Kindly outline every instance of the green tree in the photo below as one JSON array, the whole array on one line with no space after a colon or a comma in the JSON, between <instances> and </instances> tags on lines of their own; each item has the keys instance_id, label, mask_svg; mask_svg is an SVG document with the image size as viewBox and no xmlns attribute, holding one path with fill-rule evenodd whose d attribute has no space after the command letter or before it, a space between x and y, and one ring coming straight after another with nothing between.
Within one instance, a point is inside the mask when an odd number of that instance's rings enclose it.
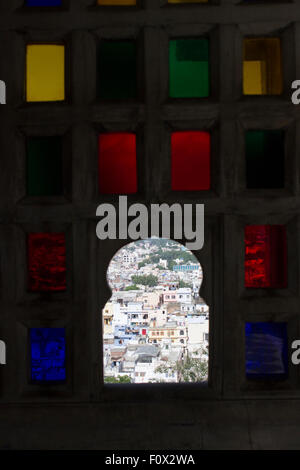
<instances>
[{"instance_id":1,"label":"green tree","mask_svg":"<svg viewBox=\"0 0 300 470\"><path fill-rule=\"evenodd\" d=\"M142 268L142 267L146 266L147 262L145 261L141 261L143 262L139 262L138 265L138 269Z\"/></svg>"},{"instance_id":2,"label":"green tree","mask_svg":"<svg viewBox=\"0 0 300 470\"><path fill-rule=\"evenodd\" d=\"M125 291L138 290L138 287L135 285L130 285L132 286L127 286L125 289Z\"/></svg>"},{"instance_id":3,"label":"green tree","mask_svg":"<svg viewBox=\"0 0 300 470\"><path fill-rule=\"evenodd\" d=\"M168 268L171 272L173 270L173 266L177 264L176 263L173 259L168 259Z\"/></svg>"},{"instance_id":4,"label":"green tree","mask_svg":"<svg viewBox=\"0 0 300 470\"><path fill-rule=\"evenodd\" d=\"M192 357L188 355L183 361L176 361L176 369L178 376L178 382L201 382L207 380L208 370L208 362L205 360Z\"/></svg>"},{"instance_id":5,"label":"green tree","mask_svg":"<svg viewBox=\"0 0 300 470\"><path fill-rule=\"evenodd\" d=\"M194 353L199 357L192 357L188 354L181 360L176 361L176 363L172 364L168 362L166 364L158 366L155 371L158 373L177 372L178 382L202 382L207 380L208 374L208 363L207 358L208 352L203 348Z\"/></svg>"},{"instance_id":6,"label":"green tree","mask_svg":"<svg viewBox=\"0 0 300 470\"><path fill-rule=\"evenodd\" d=\"M156 286L158 283L158 278L155 276L151 274L149 275L140 276L136 275L132 276L132 282L136 285L140 284L142 285L146 285L152 287Z\"/></svg>"},{"instance_id":7,"label":"green tree","mask_svg":"<svg viewBox=\"0 0 300 470\"><path fill-rule=\"evenodd\" d=\"M187 287L192 288L192 285L183 281L184 280L180 280L179 283L179 288L185 288Z\"/></svg>"},{"instance_id":8,"label":"green tree","mask_svg":"<svg viewBox=\"0 0 300 470\"><path fill-rule=\"evenodd\" d=\"M104 378L104 382L107 383L131 383L131 379L130 377L126 375L127 376L118 376L116 377L112 376L108 376Z\"/></svg>"}]
</instances>

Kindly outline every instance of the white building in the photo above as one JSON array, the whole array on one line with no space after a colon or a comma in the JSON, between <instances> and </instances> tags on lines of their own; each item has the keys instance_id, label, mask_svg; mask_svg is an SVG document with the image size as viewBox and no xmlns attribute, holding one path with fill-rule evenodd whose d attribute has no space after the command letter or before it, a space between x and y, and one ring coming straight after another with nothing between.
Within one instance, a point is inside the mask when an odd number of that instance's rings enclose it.
<instances>
[{"instance_id":1,"label":"white building","mask_svg":"<svg viewBox=\"0 0 300 470\"><path fill-rule=\"evenodd\" d=\"M135 264L137 260L137 256L132 252L127 250L123 250L122 255L122 259L123 263L128 265L129 264Z\"/></svg>"},{"instance_id":2,"label":"white building","mask_svg":"<svg viewBox=\"0 0 300 470\"><path fill-rule=\"evenodd\" d=\"M196 316L194 317L188 317L187 320L188 342L187 343L189 352L192 353L204 347L205 349L208 345L209 337L209 320L202 316Z\"/></svg>"},{"instance_id":3,"label":"white building","mask_svg":"<svg viewBox=\"0 0 300 470\"><path fill-rule=\"evenodd\" d=\"M190 314L194 313L195 309L195 304L193 303L182 303L180 307L181 312L182 312L186 314Z\"/></svg>"},{"instance_id":4,"label":"white building","mask_svg":"<svg viewBox=\"0 0 300 470\"><path fill-rule=\"evenodd\" d=\"M145 327L149 326L150 317L149 316L149 311L145 310L144 310L142 302L130 302L124 310L126 309L127 313L127 324L131 326L135 326L140 327L145 326Z\"/></svg>"},{"instance_id":5,"label":"white building","mask_svg":"<svg viewBox=\"0 0 300 470\"><path fill-rule=\"evenodd\" d=\"M178 289L164 292L163 295L163 302L167 303L172 302L187 303L191 303L193 297L191 288L180 288Z\"/></svg>"}]
</instances>

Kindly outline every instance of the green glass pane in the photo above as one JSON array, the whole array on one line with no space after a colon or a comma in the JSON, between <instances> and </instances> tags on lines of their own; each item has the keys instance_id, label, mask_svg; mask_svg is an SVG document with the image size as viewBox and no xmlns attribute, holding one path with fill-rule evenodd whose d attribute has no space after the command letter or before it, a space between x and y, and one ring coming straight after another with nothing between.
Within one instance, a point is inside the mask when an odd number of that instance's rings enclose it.
<instances>
[{"instance_id":1,"label":"green glass pane","mask_svg":"<svg viewBox=\"0 0 300 470\"><path fill-rule=\"evenodd\" d=\"M284 188L284 132L280 130L251 130L246 133L246 172L247 188L251 189L260 188L264 189L279 188Z\"/></svg>"},{"instance_id":2,"label":"green glass pane","mask_svg":"<svg viewBox=\"0 0 300 470\"><path fill-rule=\"evenodd\" d=\"M97 81L98 91L98 97L101 99L132 99L136 98L136 90L137 86L136 81L136 46L134 41L102 41L99 47L98 56L98 77Z\"/></svg>"},{"instance_id":3,"label":"green glass pane","mask_svg":"<svg viewBox=\"0 0 300 470\"><path fill-rule=\"evenodd\" d=\"M61 137L55 137L33 137L28 139L27 146L27 196L49 196L62 195L63 191L62 164L62 142Z\"/></svg>"},{"instance_id":4,"label":"green glass pane","mask_svg":"<svg viewBox=\"0 0 300 470\"><path fill-rule=\"evenodd\" d=\"M209 96L209 82L210 78L209 67L209 43L207 39L178 39L170 41L169 48L169 89L170 97L175 98L201 98Z\"/></svg>"}]
</instances>

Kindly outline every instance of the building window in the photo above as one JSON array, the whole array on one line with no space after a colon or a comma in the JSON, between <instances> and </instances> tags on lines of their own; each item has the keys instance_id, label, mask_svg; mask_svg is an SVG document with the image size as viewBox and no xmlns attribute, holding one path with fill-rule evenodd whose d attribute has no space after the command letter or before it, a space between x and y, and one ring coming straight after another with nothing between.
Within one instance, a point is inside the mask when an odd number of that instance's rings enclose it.
<instances>
[{"instance_id":1,"label":"building window","mask_svg":"<svg viewBox=\"0 0 300 470\"><path fill-rule=\"evenodd\" d=\"M246 132L246 174L247 188L252 189L256 189L260 188L264 189L277 188L284 188L285 171L284 150L284 132L280 130L250 130Z\"/></svg>"},{"instance_id":2,"label":"building window","mask_svg":"<svg viewBox=\"0 0 300 470\"><path fill-rule=\"evenodd\" d=\"M26 6L33 7L37 6L40 7L52 7L61 6L62 4L62 0L26 0L25 2Z\"/></svg>"},{"instance_id":3,"label":"building window","mask_svg":"<svg viewBox=\"0 0 300 470\"><path fill-rule=\"evenodd\" d=\"M63 180L62 157L62 137L52 136L50 137L31 137L27 139L27 196L57 196L63 194Z\"/></svg>"},{"instance_id":4,"label":"building window","mask_svg":"<svg viewBox=\"0 0 300 470\"><path fill-rule=\"evenodd\" d=\"M285 226L277 225L251 225L245 227L245 287L250 288L283 288L287 287L287 257L286 234Z\"/></svg>"},{"instance_id":5,"label":"building window","mask_svg":"<svg viewBox=\"0 0 300 470\"><path fill-rule=\"evenodd\" d=\"M30 328L30 335L31 357L31 379L33 383L52 382L63 382L66 378L66 349L65 328Z\"/></svg>"},{"instance_id":6,"label":"building window","mask_svg":"<svg viewBox=\"0 0 300 470\"><path fill-rule=\"evenodd\" d=\"M136 135L131 133L109 133L107 134L100 134L99 139L99 192L103 194L128 194L137 192L137 174L136 151Z\"/></svg>"},{"instance_id":7,"label":"building window","mask_svg":"<svg viewBox=\"0 0 300 470\"><path fill-rule=\"evenodd\" d=\"M244 95L279 95L282 93L283 85L281 55L281 44L279 38L248 38L244 40L243 85L243 91Z\"/></svg>"},{"instance_id":8,"label":"building window","mask_svg":"<svg viewBox=\"0 0 300 470\"><path fill-rule=\"evenodd\" d=\"M210 92L209 51L209 43L208 39L200 38L186 38L184 39L176 39L170 40L169 47L169 94L171 98L201 98L208 97Z\"/></svg>"},{"instance_id":9,"label":"building window","mask_svg":"<svg viewBox=\"0 0 300 470\"><path fill-rule=\"evenodd\" d=\"M66 256L65 235L62 233L29 233L28 238L28 287L31 292L51 292L66 291Z\"/></svg>"},{"instance_id":10,"label":"building window","mask_svg":"<svg viewBox=\"0 0 300 470\"><path fill-rule=\"evenodd\" d=\"M42 102L61 101L65 100L65 48L63 45L53 44L27 44L26 69L26 102Z\"/></svg>"},{"instance_id":11,"label":"building window","mask_svg":"<svg viewBox=\"0 0 300 470\"><path fill-rule=\"evenodd\" d=\"M171 138L172 191L201 191L210 189L210 136L209 132L199 131L186 131L182 132L173 132Z\"/></svg>"},{"instance_id":12,"label":"building window","mask_svg":"<svg viewBox=\"0 0 300 470\"><path fill-rule=\"evenodd\" d=\"M111 307L113 331L108 331L113 337L109 344L107 340L108 329L104 325L103 338L103 350L104 382L109 382L112 375L116 376L120 371L115 369L112 360L112 350L115 346L119 331L123 331L125 336L123 353L126 361L132 358L138 365L140 357L147 356L150 380L160 382L165 366L174 370L180 366L191 368L188 356L193 357L193 370L181 377L175 374L174 382L206 382L208 378L208 363L207 344L204 340L202 333L209 330L209 322L203 324L203 320L198 314L191 318L188 313L177 315L182 309L185 296L181 300L173 313L166 317L160 309L161 300L166 285L177 285L183 273L174 274L172 267L178 257L183 257L197 263L199 269L194 272L186 272L183 278L186 283L190 281L197 283L199 287L202 279L202 272L200 264L191 252L177 242L165 239L152 238L131 243L117 252L110 262L107 274L107 278L112 295L108 303ZM140 275L140 282L145 282L146 288L143 293L125 289ZM137 264L124 266L123 261L124 252L129 250L134 253L137 259ZM142 319L147 316L151 318L150 322L151 328L147 330L148 322L145 318L133 337L133 330L135 326L133 318L138 316ZM157 268L161 259L167 260L170 267L166 267L162 275ZM133 364L130 379L131 383L139 383L135 378L135 373L138 369ZM152 306L147 308L147 314L142 314L146 298ZM147 275L143 275L138 264L147 265ZM194 305L198 303L196 292L189 301ZM176 301L177 294L173 291L167 295ZM133 308L140 309L139 315L130 313ZM119 306L120 298L125 304L121 313ZM154 330L153 319L157 318L158 327ZM120 276L124 277L125 283L119 283ZM175 351L177 356L177 363L173 364ZM106 304L102 311L105 319Z\"/></svg>"},{"instance_id":13,"label":"building window","mask_svg":"<svg viewBox=\"0 0 300 470\"><path fill-rule=\"evenodd\" d=\"M256 322L252 323L250 322L245 325L246 369L246 377L249 379L279 379L283 380L287 378L288 374L288 352L287 329L286 323Z\"/></svg>"},{"instance_id":14,"label":"building window","mask_svg":"<svg viewBox=\"0 0 300 470\"><path fill-rule=\"evenodd\" d=\"M136 52L136 46L134 41L101 41L98 53L98 95L100 100L112 100L135 99L137 94L137 75Z\"/></svg>"}]
</instances>

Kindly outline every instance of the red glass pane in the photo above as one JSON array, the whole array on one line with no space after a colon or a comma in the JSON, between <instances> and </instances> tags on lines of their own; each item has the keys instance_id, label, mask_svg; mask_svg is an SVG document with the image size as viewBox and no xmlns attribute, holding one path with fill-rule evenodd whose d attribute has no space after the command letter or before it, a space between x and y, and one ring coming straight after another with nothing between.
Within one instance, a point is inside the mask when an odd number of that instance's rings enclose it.
<instances>
[{"instance_id":1,"label":"red glass pane","mask_svg":"<svg viewBox=\"0 0 300 470\"><path fill-rule=\"evenodd\" d=\"M186 131L184 132L174 132L171 137L172 180L172 191L197 191L210 189L210 135L208 132L196 131Z\"/></svg>"},{"instance_id":2,"label":"red glass pane","mask_svg":"<svg viewBox=\"0 0 300 470\"><path fill-rule=\"evenodd\" d=\"M32 233L28 235L28 259L29 281L29 290L35 292L48 292L62 291L66 290L66 258L65 235L62 233Z\"/></svg>"},{"instance_id":3,"label":"red glass pane","mask_svg":"<svg viewBox=\"0 0 300 470\"><path fill-rule=\"evenodd\" d=\"M137 180L136 157L136 135L129 133L112 133L110 134L101 134L99 137L99 191L103 194L128 194L137 192Z\"/></svg>"},{"instance_id":4,"label":"red glass pane","mask_svg":"<svg viewBox=\"0 0 300 470\"><path fill-rule=\"evenodd\" d=\"M283 288L287 287L287 262L286 231L284 226L278 225L254 225L245 227L245 287L256 288Z\"/></svg>"}]
</instances>

